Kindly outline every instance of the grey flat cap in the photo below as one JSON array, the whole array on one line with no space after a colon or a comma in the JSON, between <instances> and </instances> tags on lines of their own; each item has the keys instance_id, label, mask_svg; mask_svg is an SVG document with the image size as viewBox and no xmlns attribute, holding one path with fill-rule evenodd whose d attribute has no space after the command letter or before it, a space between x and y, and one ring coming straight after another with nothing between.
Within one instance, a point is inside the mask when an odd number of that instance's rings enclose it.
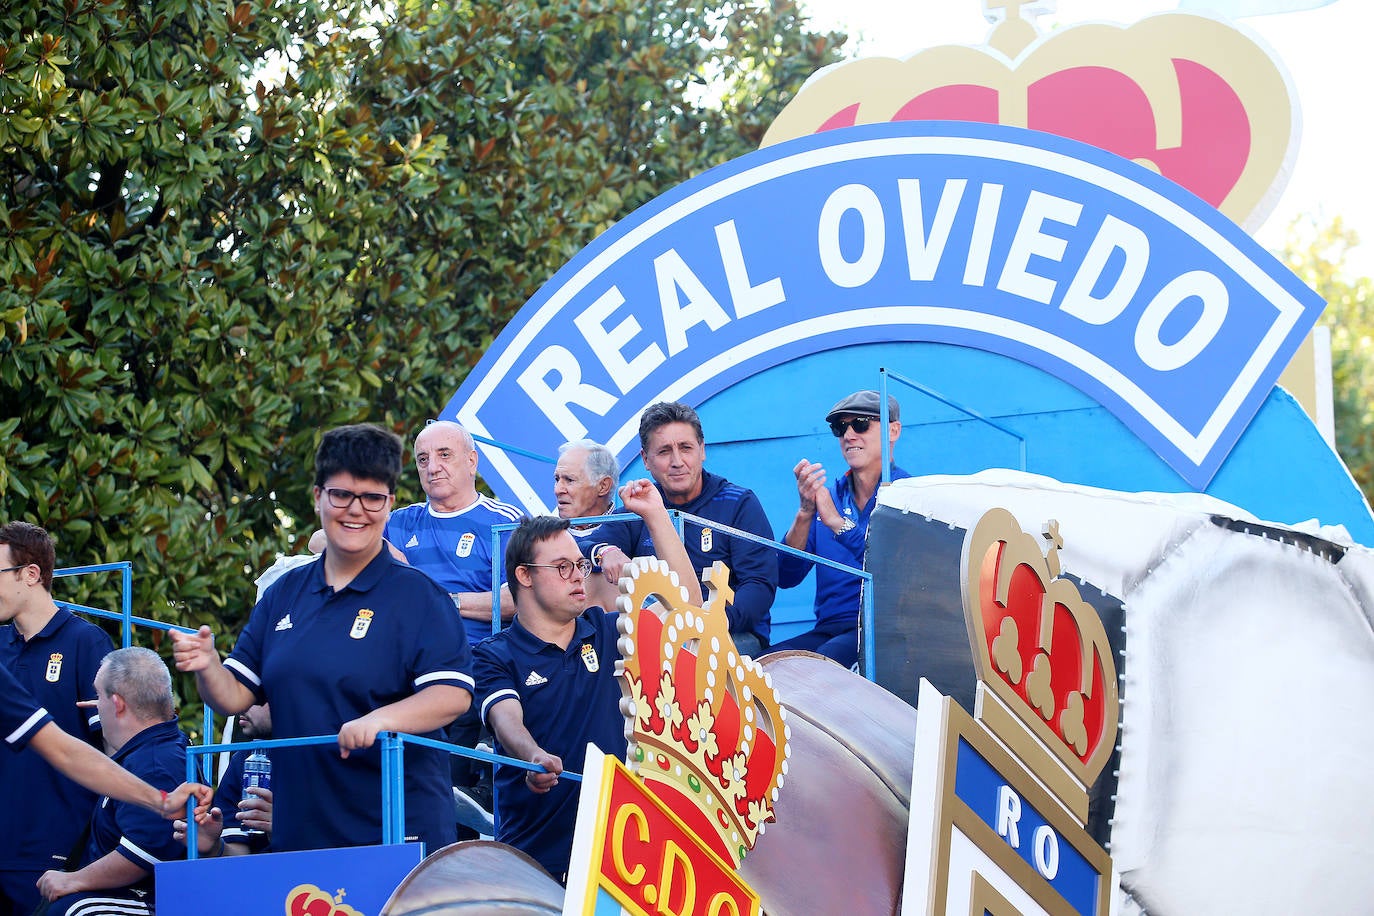
<instances>
[{"instance_id":1,"label":"grey flat cap","mask_svg":"<svg viewBox=\"0 0 1374 916\"><path fill-rule=\"evenodd\" d=\"M828 423L841 415L849 414L878 417L880 410L879 392L872 390L862 390L849 395L834 405L825 418ZM900 417L899 405L895 397L888 395L888 421L897 421Z\"/></svg>"}]
</instances>

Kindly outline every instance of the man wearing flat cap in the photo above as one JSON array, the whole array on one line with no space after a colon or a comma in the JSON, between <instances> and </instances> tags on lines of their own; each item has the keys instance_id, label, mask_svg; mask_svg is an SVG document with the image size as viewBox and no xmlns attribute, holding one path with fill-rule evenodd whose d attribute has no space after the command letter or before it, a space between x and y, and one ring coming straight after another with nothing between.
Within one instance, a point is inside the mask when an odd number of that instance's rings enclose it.
<instances>
[{"instance_id":1,"label":"man wearing flat cap","mask_svg":"<svg viewBox=\"0 0 1374 916\"><path fill-rule=\"evenodd\" d=\"M837 438L848 470L828 488L824 466L802 459L794 469L799 496L799 509L783 541L788 545L857 568L862 568L867 528L882 477L882 436L879 393L864 389L842 399L825 415L832 432ZM817 652L851 668L857 663L861 581L853 576L823 565L816 568L815 626L809 631L772 646L772 651L803 649ZM793 588L802 582L815 563L788 555L779 555L779 587ZM901 430L898 401L889 395L887 434L890 449L894 449ZM896 480L912 475L892 464L890 478Z\"/></svg>"}]
</instances>

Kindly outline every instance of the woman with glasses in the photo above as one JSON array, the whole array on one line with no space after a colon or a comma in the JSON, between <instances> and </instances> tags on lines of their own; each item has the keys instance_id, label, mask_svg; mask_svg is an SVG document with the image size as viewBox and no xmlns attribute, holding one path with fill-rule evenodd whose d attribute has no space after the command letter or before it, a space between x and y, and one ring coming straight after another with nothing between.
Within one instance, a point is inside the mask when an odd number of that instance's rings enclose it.
<instances>
[{"instance_id":1,"label":"woman with glasses","mask_svg":"<svg viewBox=\"0 0 1374 916\"><path fill-rule=\"evenodd\" d=\"M473 688L469 643L448 594L423 573L394 558L384 547L383 534L401 468L401 440L377 426L356 424L327 431L317 451L314 500L327 544L320 560L288 571L267 589L228 658L221 664L208 626L196 634L172 634L178 669L195 672L202 697L220 713L238 713L257 703L271 703L275 736L281 738L337 734L337 747L284 748L273 751L273 850L283 851L381 843L381 760L375 737L386 730L439 739L440 729L469 708ZM430 852L454 841L456 835L447 754L407 745L405 753L405 838L422 840Z\"/></svg>"},{"instance_id":2,"label":"woman with glasses","mask_svg":"<svg viewBox=\"0 0 1374 916\"><path fill-rule=\"evenodd\" d=\"M839 443L848 471L827 488L824 466L802 459L794 469L799 496L799 509L783 541L788 545L862 570L867 529L882 476L882 435L879 393L865 389L840 400L825 417ZM779 554L779 585L783 588L796 587L816 565L815 628L773 646L771 650L806 649L826 656L849 668L857 664L861 580L851 574L790 555ZM889 395L887 434L890 454L900 436L899 403ZM894 480L912 476L893 463L890 478Z\"/></svg>"}]
</instances>

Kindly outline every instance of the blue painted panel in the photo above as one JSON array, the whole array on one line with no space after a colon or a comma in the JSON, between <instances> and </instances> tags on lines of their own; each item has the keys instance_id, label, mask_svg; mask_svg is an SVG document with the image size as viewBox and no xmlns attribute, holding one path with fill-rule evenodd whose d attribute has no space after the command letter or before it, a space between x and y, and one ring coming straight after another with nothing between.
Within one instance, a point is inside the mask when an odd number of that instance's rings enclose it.
<instances>
[{"instance_id":1,"label":"blue painted panel","mask_svg":"<svg viewBox=\"0 0 1374 916\"><path fill-rule=\"evenodd\" d=\"M1080 852L1050 825L1043 814L1013 790L1020 811L1013 830L1009 823L1005 834L1000 834L1024 861L1039 873L1076 912L1084 915L1096 913L1100 875ZM1000 818L999 797L1003 789L1012 789L1000 773L961 737L958 744L954 793L995 832L999 832ZM1048 830L1039 853L1044 864L1052 866L1047 872L1037 867L1036 840L1037 833ZM1048 853L1047 847L1053 848L1054 853Z\"/></svg>"},{"instance_id":2,"label":"blue painted panel","mask_svg":"<svg viewBox=\"0 0 1374 916\"><path fill-rule=\"evenodd\" d=\"M573 259L522 309L443 411L482 434L548 455L564 439L590 435L628 458L639 411L654 400L680 398L696 404L779 365L828 349L899 340L951 343L1006 355L1065 380L1114 413L1195 487L1208 482L1323 305L1320 300L1233 224L1196 198L1144 168L1089 146L1033 131L953 122L901 122L826 132L749 154L673 189L632 214ZM537 510L547 505L545 466L489 450L487 480L498 494Z\"/></svg>"},{"instance_id":3,"label":"blue painted panel","mask_svg":"<svg viewBox=\"0 0 1374 916\"><path fill-rule=\"evenodd\" d=\"M238 856L161 863L156 866L158 916L241 916L245 914L316 912L307 902L323 908L328 897L360 914L378 914L398 885L424 857L421 843L389 845Z\"/></svg>"}]
</instances>

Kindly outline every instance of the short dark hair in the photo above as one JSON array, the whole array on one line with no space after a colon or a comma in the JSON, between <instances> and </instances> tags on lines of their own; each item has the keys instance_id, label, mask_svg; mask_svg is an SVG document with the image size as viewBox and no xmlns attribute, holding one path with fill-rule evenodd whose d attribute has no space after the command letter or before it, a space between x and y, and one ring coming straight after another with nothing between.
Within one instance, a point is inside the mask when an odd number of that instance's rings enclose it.
<instances>
[{"instance_id":1,"label":"short dark hair","mask_svg":"<svg viewBox=\"0 0 1374 916\"><path fill-rule=\"evenodd\" d=\"M639 435L642 450L647 452L651 435L658 429L667 424L680 422L690 425L694 431L699 443L704 443L704 435L699 416L693 408L681 402L657 402L645 409L640 418Z\"/></svg>"},{"instance_id":2,"label":"short dark hair","mask_svg":"<svg viewBox=\"0 0 1374 916\"><path fill-rule=\"evenodd\" d=\"M51 592L55 562L55 549L53 540L48 532L41 527L22 521L11 521L0 528L0 544L8 545L14 565L37 565L40 570L40 579L45 590Z\"/></svg>"},{"instance_id":3,"label":"short dark hair","mask_svg":"<svg viewBox=\"0 0 1374 916\"><path fill-rule=\"evenodd\" d=\"M534 558L536 545L569 529L570 525L567 519L555 516L542 516L532 517L526 516L519 521L519 526L512 532L507 544L505 559L508 587L514 601L518 604L521 587L515 574L516 567L531 563Z\"/></svg>"},{"instance_id":4,"label":"short dark hair","mask_svg":"<svg viewBox=\"0 0 1374 916\"><path fill-rule=\"evenodd\" d=\"M323 487L325 482L337 473L348 473L355 477L382 482L394 494L401 471L402 441L397 435L374 424L354 424L337 427L326 432L322 437L315 456L315 487Z\"/></svg>"}]
</instances>

